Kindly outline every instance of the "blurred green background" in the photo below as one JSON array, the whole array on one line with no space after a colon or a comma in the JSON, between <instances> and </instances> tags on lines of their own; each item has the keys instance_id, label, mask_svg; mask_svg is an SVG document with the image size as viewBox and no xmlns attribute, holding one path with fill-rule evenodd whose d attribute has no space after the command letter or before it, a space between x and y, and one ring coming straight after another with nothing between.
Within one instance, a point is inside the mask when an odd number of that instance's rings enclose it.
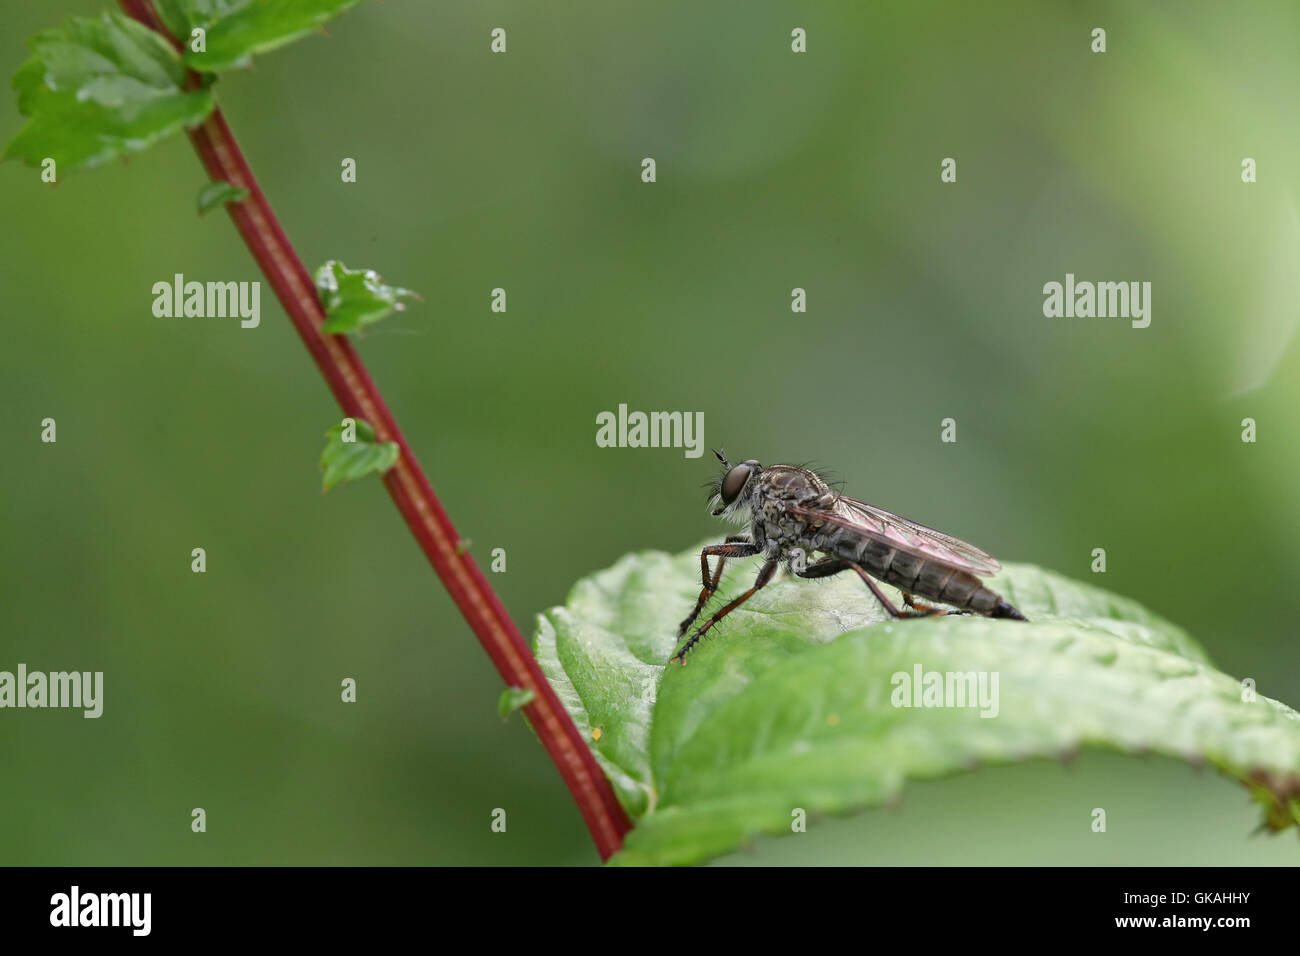
<instances>
[{"instance_id":1,"label":"blurred green background","mask_svg":"<svg viewBox=\"0 0 1300 956\"><path fill-rule=\"evenodd\" d=\"M334 257L420 291L425 301L376 328L358 346L447 508L485 567L493 547L507 549L508 572L489 576L524 631L580 577L635 549L681 550L715 530L699 488L713 467L673 449L597 449L595 414L617 409L704 411L707 442L765 462L814 460L831 466L854 495L973 540L1004 559L1036 562L1136 598L1187 628L1227 673L1255 678L1262 694L1300 704L1297 375L1300 16L1294 4L1130 3L866 4L566 3L366 3L329 28L221 80L218 100L308 268ZM104 670L106 712L0 711L0 862L11 864L595 863L597 857L560 778L522 720L495 716L500 681L375 479L321 495L316 461L338 409L267 287L258 330L227 319L155 319L150 288L156 280L261 278L226 216L193 211L205 175L183 136L122 163L62 174L54 189L19 164L0 165L0 269L8 331L1 351L0 668ZM1027 764L909 788L900 808L817 825L799 839L764 839L728 863L1295 863L1296 837L1248 837L1258 818L1244 790L1209 770L1085 752L1075 765ZM1080 279L1152 281L1152 323L1043 317L1041 286L1070 272ZM0 72L9 77L26 56L22 39L66 13L93 14L108 0L4 1ZM21 122L10 96L0 98L0 136ZM1106 805L1111 832L1092 835L1087 811ZM489 30L507 28L509 53L489 54ZM359 703L338 703L344 676L358 679ZM489 312L490 289L507 288L509 312ZM958 443L939 442L940 419L957 418ZM190 808L207 809L208 833L190 833ZM792 288L808 289L808 314L790 313ZM939 162L957 158L958 183L940 184ZM207 548L208 573L190 573L191 548ZM1108 30L1108 53L1088 52L1094 26ZM808 54L789 52L793 27L808 30ZM340 183L341 158L357 159L359 182ZM38 441L44 417L58 420L58 444ZM1258 183L1241 183L1241 158L1258 160ZM658 183L639 181L644 156L658 160ZM508 810L508 833L489 831L493 808ZM1094 547L1109 555L1105 576L1088 571ZM1258 443L1240 441L1245 416L1258 421Z\"/></svg>"}]
</instances>

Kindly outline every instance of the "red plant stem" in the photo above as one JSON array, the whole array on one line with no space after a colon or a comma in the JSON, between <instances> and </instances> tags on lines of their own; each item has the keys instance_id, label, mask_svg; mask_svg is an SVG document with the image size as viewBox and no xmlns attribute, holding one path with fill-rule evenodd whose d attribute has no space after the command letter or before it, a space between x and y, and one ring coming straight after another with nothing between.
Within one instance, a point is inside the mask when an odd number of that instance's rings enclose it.
<instances>
[{"instance_id":1,"label":"red plant stem","mask_svg":"<svg viewBox=\"0 0 1300 956\"><path fill-rule=\"evenodd\" d=\"M530 649L472 557L458 552L459 536L360 359L346 336L321 334L325 314L311 278L274 215L219 109L215 109L203 124L187 132L210 178L250 191L244 200L225 206L347 417L362 418L374 427L378 440L397 442L401 457L382 479L406 523L508 686L531 689L535 698L523 709L579 806L603 860L618 850L631 824L587 744L542 673ZM149 0L120 0L126 13L174 42ZM198 86L199 77L191 73L191 85Z\"/></svg>"}]
</instances>

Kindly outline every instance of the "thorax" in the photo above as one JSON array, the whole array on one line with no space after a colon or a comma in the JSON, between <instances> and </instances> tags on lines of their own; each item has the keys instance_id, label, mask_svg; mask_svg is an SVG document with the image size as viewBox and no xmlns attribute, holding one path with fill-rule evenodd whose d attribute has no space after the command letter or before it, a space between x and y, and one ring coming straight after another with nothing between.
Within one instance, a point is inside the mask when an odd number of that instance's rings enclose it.
<instances>
[{"instance_id":1,"label":"thorax","mask_svg":"<svg viewBox=\"0 0 1300 956\"><path fill-rule=\"evenodd\" d=\"M809 539L821 523L793 510L792 505L809 510L825 510L834 506L835 494L824 481L811 471L793 466L777 465L763 470L750 495L751 524L755 543L764 546L769 555L778 555L793 547L807 548Z\"/></svg>"}]
</instances>

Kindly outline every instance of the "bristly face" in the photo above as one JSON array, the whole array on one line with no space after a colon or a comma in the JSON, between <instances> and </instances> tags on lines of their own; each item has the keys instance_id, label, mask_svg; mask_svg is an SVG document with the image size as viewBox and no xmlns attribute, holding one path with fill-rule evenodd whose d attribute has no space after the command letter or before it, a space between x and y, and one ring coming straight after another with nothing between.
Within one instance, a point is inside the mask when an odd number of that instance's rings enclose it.
<instances>
[{"instance_id":1,"label":"bristly face","mask_svg":"<svg viewBox=\"0 0 1300 956\"><path fill-rule=\"evenodd\" d=\"M708 484L710 495L709 503L714 516L725 515L732 520L743 522L748 519L741 509L746 499L743 492L763 471L760 463L752 459L733 466L728 461L724 451L714 451L715 455L722 464L722 470L718 476Z\"/></svg>"}]
</instances>

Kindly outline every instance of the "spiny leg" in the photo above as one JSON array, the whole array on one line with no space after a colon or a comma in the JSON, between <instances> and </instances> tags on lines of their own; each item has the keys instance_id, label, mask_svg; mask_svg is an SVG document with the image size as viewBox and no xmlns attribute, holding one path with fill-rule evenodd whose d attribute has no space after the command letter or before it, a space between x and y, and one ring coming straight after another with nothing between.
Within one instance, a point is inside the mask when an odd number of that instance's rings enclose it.
<instances>
[{"instance_id":1,"label":"spiny leg","mask_svg":"<svg viewBox=\"0 0 1300 956\"><path fill-rule=\"evenodd\" d=\"M899 619L918 617L925 617L945 614L945 611L938 609L931 609L920 613L912 614L901 611L890 602L869 574L862 568L855 564L849 565L854 569L871 590L874 595L889 614L893 617Z\"/></svg>"},{"instance_id":2,"label":"spiny leg","mask_svg":"<svg viewBox=\"0 0 1300 956\"><path fill-rule=\"evenodd\" d=\"M903 618L903 613L896 608L887 598L869 575L861 568L854 564L852 567L871 590L880 603L891 616L895 618Z\"/></svg>"},{"instance_id":3,"label":"spiny leg","mask_svg":"<svg viewBox=\"0 0 1300 956\"><path fill-rule=\"evenodd\" d=\"M911 614L898 610L884 595L870 576L859 566L844 559L827 557L803 570L795 572L798 577L813 579L831 576L851 568L857 572L869 586L876 597L891 616L898 618L920 617L947 613L941 609L931 608L922 605L917 608L921 613ZM904 603L913 608L911 595L904 591Z\"/></svg>"},{"instance_id":4,"label":"spiny leg","mask_svg":"<svg viewBox=\"0 0 1300 956\"><path fill-rule=\"evenodd\" d=\"M752 587L720 609L702 626L695 631L688 640L668 662L678 661L684 665L684 656L705 634L714 625L733 610L745 602L756 592L770 582L780 564L777 558L769 558L762 566Z\"/></svg>"},{"instance_id":5,"label":"spiny leg","mask_svg":"<svg viewBox=\"0 0 1300 956\"><path fill-rule=\"evenodd\" d=\"M739 534L727 537L724 544L705 547L701 553L701 573L703 586L694 609L686 619L681 622L677 636L679 640L698 616L703 608L716 592L727 557L747 557L759 553L761 549L751 543L747 535ZM715 571L710 573L708 558L711 554L720 557ZM744 545L746 550L737 550L737 545Z\"/></svg>"}]
</instances>

